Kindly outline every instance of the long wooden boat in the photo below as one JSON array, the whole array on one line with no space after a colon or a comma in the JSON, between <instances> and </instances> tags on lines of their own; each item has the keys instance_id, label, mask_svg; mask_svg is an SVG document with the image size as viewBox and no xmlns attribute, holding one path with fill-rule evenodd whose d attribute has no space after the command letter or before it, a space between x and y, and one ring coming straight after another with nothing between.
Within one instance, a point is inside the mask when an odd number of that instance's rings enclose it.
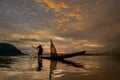
<instances>
[{"instance_id":1,"label":"long wooden boat","mask_svg":"<svg viewBox=\"0 0 120 80\"><path fill-rule=\"evenodd\" d=\"M66 54L58 55L54 57L48 56L43 56L42 58L54 60L61 60L67 58L69 58L77 56L84 55L86 51L82 51L80 52L72 53Z\"/></svg>"},{"instance_id":2,"label":"long wooden boat","mask_svg":"<svg viewBox=\"0 0 120 80\"><path fill-rule=\"evenodd\" d=\"M77 56L85 54L86 51L82 51L74 53L71 53L67 54L69 53L65 54L59 55L58 56L57 51L54 45L52 40L50 39L51 44L50 45L50 56L42 56L42 58L54 60L63 60L63 59Z\"/></svg>"}]
</instances>

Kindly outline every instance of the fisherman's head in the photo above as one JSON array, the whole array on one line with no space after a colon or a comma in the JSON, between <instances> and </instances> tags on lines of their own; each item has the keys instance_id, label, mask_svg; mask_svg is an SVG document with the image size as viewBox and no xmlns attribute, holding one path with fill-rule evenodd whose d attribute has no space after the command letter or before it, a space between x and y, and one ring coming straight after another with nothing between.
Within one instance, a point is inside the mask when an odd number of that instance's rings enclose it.
<instances>
[{"instance_id":1,"label":"fisherman's head","mask_svg":"<svg viewBox=\"0 0 120 80\"><path fill-rule=\"evenodd\" d=\"M38 46L39 48L43 46L41 45Z\"/></svg>"}]
</instances>

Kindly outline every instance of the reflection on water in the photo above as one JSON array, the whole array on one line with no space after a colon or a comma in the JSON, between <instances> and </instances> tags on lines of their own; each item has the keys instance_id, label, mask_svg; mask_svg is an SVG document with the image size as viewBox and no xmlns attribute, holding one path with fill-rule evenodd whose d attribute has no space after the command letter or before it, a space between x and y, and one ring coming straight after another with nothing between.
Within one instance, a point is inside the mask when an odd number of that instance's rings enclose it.
<instances>
[{"instance_id":1,"label":"reflection on water","mask_svg":"<svg viewBox=\"0 0 120 80\"><path fill-rule=\"evenodd\" d=\"M53 60L51 60L50 63L50 68L49 79L52 80L54 74L54 70L56 70L57 65L57 61Z\"/></svg>"},{"instance_id":2,"label":"reflection on water","mask_svg":"<svg viewBox=\"0 0 120 80\"><path fill-rule=\"evenodd\" d=\"M69 66L77 67L80 68L84 68L84 64L83 66L82 64L71 61L67 60L60 60L59 62L66 64Z\"/></svg>"},{"instance_id":3,"label":"reflection on water","mask_svg":"<svg viewBox=\"0 0 120 80\"><path fill-rule=\"evenodd\" d=\"M119 70L120 62L119 64L120 59L108 56L84 56L76 57L65 60L58 61L52 60L48 60L40 58L31 58L28 56L20 56L18 57L0 57L0 80L35 80L95 80L97 77L97 80L119 80L120 68Z\"/></svg>"},{"instance_id":4,"label":"reflection on water","mask_svg":"<svg viewBox=\"0 0 120 80\"><path fill-rule=\"evenodd\" d=\"M42 69L42 58L38 58L38 66L37 71L41 71Z\"/></svg>"},{"instance_id":5,"label":"reflection on water","mask_svg":"<svg viewBox=\"0 0 120 80\"><path fill-rule=\"evenodd\" d=\"M62 62L60 63L68 64L70 66L82 68L84 68L84 66L80 64L76 63L72 61L66 60L60 60L58 61L54 60L50 60L50 66L49 70L50 68L49 76L49 80L52 80L56 74L55 73L59 74L57 73L59 72L55 70L57 70L57 62ZM41 71L43 66L42 62L42 58L38 58L38 64L37 71ZM62 76L60 74L56 76ZM60 71L60 70L59 69L59 71Z\"/></svg>"},{"instance_id":6,"label":"reflection on water","mask_svg":"<svg viewBox=\"0 0 120 80\"><path fill-rule=\"evenodd\" d=\"M13 59L8 57L2 57L1 55L0 60L0 67L4 67L9 68L10 66L10 64L12 64Z\"/></svg>"}]
</instances>

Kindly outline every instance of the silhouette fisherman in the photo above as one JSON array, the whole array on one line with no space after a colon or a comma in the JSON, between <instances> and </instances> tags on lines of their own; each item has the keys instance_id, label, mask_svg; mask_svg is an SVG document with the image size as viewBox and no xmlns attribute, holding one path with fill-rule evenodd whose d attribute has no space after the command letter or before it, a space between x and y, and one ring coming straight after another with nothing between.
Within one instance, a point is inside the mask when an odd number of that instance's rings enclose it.
<instances>
[{"instance_id":1,"label":"silhouette fisherman","mask_svg":"<svg viewBox=\"0 0 120 80\"><path fill-rule=\"evenodd\" d=\"M38 52L38 56L41 56L42 58L42 54L43 50L42 45L39 45L37 48Z\"/></svg>"},{"instance_id":2,"label":"silhouette fisherman","mask_svg":"<svg viewBox=\"0 0 120 80\"><path fill-rule=\"evenodd\" d=\"M42 57L43 50L42 45L37 46L39 47L33 47L38 50L38 57Z\"/></svg>"}]
</instances>

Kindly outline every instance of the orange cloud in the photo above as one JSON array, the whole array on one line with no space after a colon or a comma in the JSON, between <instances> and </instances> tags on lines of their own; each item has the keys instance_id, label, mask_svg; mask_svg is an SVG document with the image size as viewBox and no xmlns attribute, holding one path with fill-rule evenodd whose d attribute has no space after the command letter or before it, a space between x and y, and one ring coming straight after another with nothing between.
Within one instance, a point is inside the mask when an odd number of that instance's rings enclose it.
<instances>
[{"instance_id":1,"label":"orange cloud","mask_svg":"<svg viewBox=\"0 0 120 80\"><path fill-rule=\"evenodd\" d=\"M82 23L80 22L82 19L83 18L79 15L71 14L65 14L65 16L61 16L60 18L54 18L51 20L52 22L57 24L57 29L63 29L65 31L69 31L69 29L74 30L81 30L84 28L80 26L82 26ZM76 21L73 21L73 20L75 17Z\"/></svg>"},{"instance_id":2,"label":"orange cloud","mask_svg":"<svg viewBox=\"0 0 120 80\"><path fill-rule=\"evenodd\" d=\"M96 48L101 47L102 47L104 46L98 43L88 42L83 45L83 46Z\"/></svg>"},{"instance_id":3,"label":"orange cloud","mask_svg":"<svg viewBox=\"0 0 120 80\"><path fill-rule=\"evenodd\" d=\"M54 9L56 11L61 11L59 10L63 9L69 8L69 5L64 2L62 1L64 0L56 0L58 1L54 0L33 0L38 3L43 3L47 4L48 8L47 6L47 9Z\"/></svg>"},{"instance_id":4,"label":"orange cloud","mask_svg":"<svg viewBox=\"0 0 120 80\"><path fill-rule=\"evenodd\" d=\"M73 17L77 19L78 20L82 20L82 17L79 13L73 12L69 13L64 14L64 16Z\"/></svg>"},{"instance_id":5,"label":"orange cloud","mask_svg":"<svg viewBox=\"0 0 120 80\"><path fill-rule=\"evenodd\" d=\"M95 47L95 48L99 47L103 47L103 45L98 44L100 43L91 42L87 40L73 40L70 42L74 45L80 45L86 47Z\"/></svg>"},{"instance_id":6,"label":"orange cloud","mask_svg":"<svg viewBox=\"0 0 120 80\"><path fill-rule=\"evenodd\" d=\"M84 17L80 14L81 10L81 5L74 3L71 4L71 3L64 0L33 0L37 3L46 4L45 7L44 5L45 10L53 9L55 10L55 14L53 18L50 19L51 24L52 23L53 23L57 24L55 26L58 28L56 29L61 29L66 32L70 30L71 28L71 30L75 29L73 30L77 29L75 30L80 30L84 27L80 27L82 26L81 22L83 18ZM46 6L47 5L47 8Z\"/></svg>"},{"instance_id":7,"label":"orange cloud","mask_svg":"<svg viewBox=\"0 0 120 80\"><path fill-rule=\"evenodd\" d=\"M69 22L69 18L65 17L60 17L62 18L57 19L59 18L54 18L53 21L58 23L61 24Z\"/></svg>"}]
</instances>

